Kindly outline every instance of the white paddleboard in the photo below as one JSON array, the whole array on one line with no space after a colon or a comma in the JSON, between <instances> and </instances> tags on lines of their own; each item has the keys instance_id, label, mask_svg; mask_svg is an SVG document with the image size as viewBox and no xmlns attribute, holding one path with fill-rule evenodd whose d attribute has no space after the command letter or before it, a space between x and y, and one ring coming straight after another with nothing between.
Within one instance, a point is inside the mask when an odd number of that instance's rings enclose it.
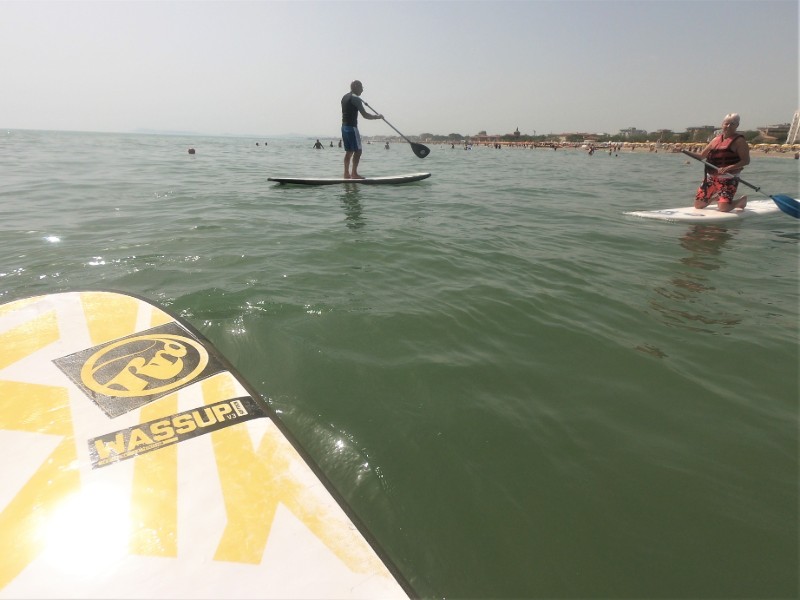
<instances>
[{"instance_id":1,"label":"white paddleboard","mask_svg":"<svg viewBox=\"0 0 800 600\"><path fill-rule=\"evenodd\" d=\"M93 291L39 296L0 305L0 516L0 598L407 598L413 591L308 456L303 452L271 409L202 335L185 323L144 299L124 294Z\"/></svg>"},{"instance_id":2,"label":"white paddleboard","mask_svg":"<svg viewBox=\"0 0 800 600\"><path fill-rule=\"evenodd\" d=\"M625 212L624 214L648 219L676 222L701 223L734 223L743 219L759 215L767 215L781 212L777 205L771 200L749 200L744 210L734 210L730 212L720 212L715 204L703 209L697 209L693 207L682 207L658 210Z\"/></svg>"},{"instance_id":3,"label":"white paddleboard","mask_svg":"<svg viewBox=\"0 0 800 600\"><path fill-rule=\"evenodd\" d=\"M374 177L359 179L329 178L312 178L290 177L269 177L268 180L282 184L319 185L346 184L400 184L413 182L422 180L431 176L431 173L415 173L402 175Z\"/></svg>"}]
</instances>

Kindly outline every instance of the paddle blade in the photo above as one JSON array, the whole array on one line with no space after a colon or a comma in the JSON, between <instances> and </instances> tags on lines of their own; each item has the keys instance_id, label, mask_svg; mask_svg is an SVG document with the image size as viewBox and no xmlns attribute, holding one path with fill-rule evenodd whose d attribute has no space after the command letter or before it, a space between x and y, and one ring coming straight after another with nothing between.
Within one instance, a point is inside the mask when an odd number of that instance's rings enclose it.
<instances>
[{"instance_id":1,"label":"paddle blade","mask_svg":"<svg viewBox=\"0 0 800 600\"><path fill-rule=\"evenodd\" d=\"M800 203L798 200L785 195L771 195L770 197L783 212L795 218L800 218Z\"/></svg>"},{"instance_id":2,"label":"paddle blade","mask_svg":"<svg viewBox=\"0 0 800 600\"><path fill-rule=\"evenodd\" d=\"M416 143L410 143L412 150L416 156L420 158L424 158L428 156L431 150L426 146Z\"/></svg>"}]
</instances>

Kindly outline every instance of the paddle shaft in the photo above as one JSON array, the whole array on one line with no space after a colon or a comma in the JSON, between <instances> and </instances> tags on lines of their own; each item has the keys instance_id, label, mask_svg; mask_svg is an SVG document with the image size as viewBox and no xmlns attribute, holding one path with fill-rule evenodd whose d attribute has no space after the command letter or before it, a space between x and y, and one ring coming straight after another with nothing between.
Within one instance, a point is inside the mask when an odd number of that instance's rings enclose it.
<instances>
[{"instance_id":1,"label":"paddle shaft","mask_svg":"<svg viewBox=\"0 0 800 600\"><path fill-rule=\"evenodd\" d=\"M420 158L424 158L428 156L430 152L430 149L422 144L413 142L398 130L379 113L365 101L362 100L363 104L367 106L374 113L381 116L382 119L410 145L410 147L416 156Z\"/></svg>"},{"instance_id":2,"label":"paddle shaft","mask_svg":"<svg viewBox=\"0 0 800 600\"><path fill-rule=\"evenodd\" d=\"M381 118L394 130L410 144L412 144L411 140L410 140L385 119L385 117ZM363 104L365 105L376 114L381 114L367 103L367 102L362 99Z\"/></svg>"}]
</instances>

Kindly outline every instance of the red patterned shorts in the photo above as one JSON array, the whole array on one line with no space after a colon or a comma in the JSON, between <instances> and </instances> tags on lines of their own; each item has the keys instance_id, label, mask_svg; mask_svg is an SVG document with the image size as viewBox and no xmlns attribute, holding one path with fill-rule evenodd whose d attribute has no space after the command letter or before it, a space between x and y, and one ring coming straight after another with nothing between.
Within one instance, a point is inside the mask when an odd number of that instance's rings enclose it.
<instances>
[{"instance_id":1,"label":"red patterned shorts","mask_svg":"<svg viewBox=\"0 0 800 600\"><path fill-rule=\"evenodd\" d=\"M718 202L732 202L737 190L739 181L738 177L720 177L714 174L707 174L703 182L698 189L696 195L696 199L705 202L711 202L715 195L719 195Z\"/></svg>"}]
</instances>

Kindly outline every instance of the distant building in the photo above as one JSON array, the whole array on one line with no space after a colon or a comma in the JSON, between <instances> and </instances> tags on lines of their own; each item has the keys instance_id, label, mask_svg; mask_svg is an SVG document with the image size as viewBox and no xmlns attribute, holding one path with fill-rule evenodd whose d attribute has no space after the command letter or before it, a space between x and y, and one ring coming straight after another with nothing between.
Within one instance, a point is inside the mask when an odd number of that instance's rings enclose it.
<instances>
[{"instance_id":1,"label":"distant building","mask_svg":"<svg viewBox=\"0 0 800 600\"><path fill-rule=\"evenodd\" d=\"M494 134L488 135L485 130L482 130L477 134L468 137L474 142L480 144L490 144L503 143L504 141L508 141L509 136L513 136L515 138L520 138L522 135L518 127L513 133L499 134Z\"/></svg>"},{"instance_id":2,"label":"distant building","mask_svg":"<svg viewBox=\"0 0 800 600\"><path fill-rule=\"evenodd\" d=\"M630 127L625 129L621 129L619 133L624 138L629 138L634 136L645 135L647 134L647 131L638 129L634 127Z\"/></svg>"},{"instance_id":3,"label":"distant building","mask_svg":"<svg viewBox=\"0 0 800 600\"><path fill-rule=\"evenodd\" d=\"M707 142L711 140L715 134L716 126L710 125L706 125L700 126L687 127L687 132L689 135L690 141L695 142Z\"/></svg>"},{"instance_id":4,"label":"distant building","mask_svg":"<svg viewBox=\"0 0 800 600\"><path fill-rule=\"evenodd\" d=\"M784 124L772 125L759 127L757 128L762 138L766 140L773 140L777 143L785 139L788 139L788 135L790 131L791 126L788 122Z\"/></svg>"},{"instance_id":5,"label":"distant building","mask_svg":"<svg viewBox=\"0 0 800 600\"><path fill-rule=\"evenodd\" d=\"M497 143L501 141L502 136L496 134L492 135L487 135L485 131L483 131L478 134L473 136L470 136L470 140L478 144Z\"/></svg>"},{"instance_id":6,"label":"distant building","mask_svg":"<svg viewBox=\"0 0 800 600\"><path fill-rule=\"evenodd\" d=\"M570 142L575 143L579 141L586 142L595 142L599 139L599 135L597 134L582 132L565 132L558 135L560 142Z\"/></svg>"}]
</instances>

